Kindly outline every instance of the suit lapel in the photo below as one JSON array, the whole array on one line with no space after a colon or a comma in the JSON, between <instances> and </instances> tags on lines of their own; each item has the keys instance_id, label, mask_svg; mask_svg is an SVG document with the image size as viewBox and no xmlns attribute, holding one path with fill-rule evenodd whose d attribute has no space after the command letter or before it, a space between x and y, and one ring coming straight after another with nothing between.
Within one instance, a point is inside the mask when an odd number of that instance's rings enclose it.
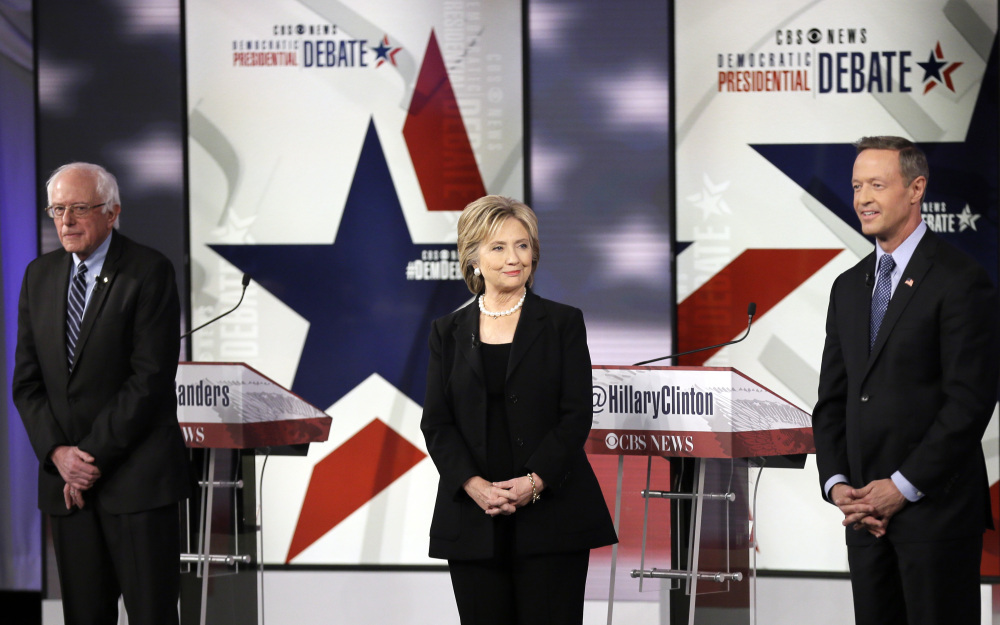
<instances>
[{"instance_id":1,"label":"suit lapel","mask_svg":"<svg viewBox=\"0 0 1000 625\"><path fill-rule=\"evenodd\" d=\"M869 357L868 345L869 341L870 314L872 294L872 287L867 280L867 276L873 275L875 264L875 255L873 252L869 257L865 258L861 266L864 272L859 271L849 276L848 297L844 311L838 311L838 316L848 320L843 329L842 343L844 357L849 370L860 370L864 368Z\"/></svg>"},{"instance_id":2,"label":"suit lapel","mask_svg":"<svg viewBox=\"0 0 1000 625\"><path fill-rule=\"evenodd\" d=\"M67 303L69 284L69 279L73 266L72 256L67 253L59 264L61 268L53 277L51 285L55 306L49 310L49 314L53 315L52 319L45 318L44 313L38 324L39 328L59 328L57 335L53 340L39 341L40 348L50 350L49 359L53 362L60 362L65 366L55 367L60 374L68 378L69 370L65 364L67 360L67 343L66 339L67 327Z\"/></svg>"},{"instance_id":3,"label":"suit lapel","mask_svg":"<svg viewBox=\"0 0 1000 625\"><path fill-rule=\"evenodd\" d=\"M546 310L539 297L530 291L524 303L513 340L506 378L509 380L513 372L524 357L543 329Z\"/></svg>"},{"instance_id":4,"label":"suit lapel","mask_svg":"<svg viewBox=\"0 0 1000 625\"><path fill-rule=\"evenodd\" d=\"M474 304L465 308L457 318L453 330L453 336L457 348L464 358L466 363L476 376L480 382L484 383L485 379L483 370L482 359L479 347L480 343L479 326L479 310Z\"/></svg>"},{"instance_id":5,"label":"suit lapel","mask_svg":"<svg viewBox=\"0 0 1000 625\"><path fill-rule=\"evenodd\" d=\"M932 265L934 249L937 243L931 234L927 231L918 244L904 271L896 288L892 295L869 358L868 367L870 368L891 334L892 330L916 292L920 287L927 272Z\"/></svg>"},{"instance_id":6,"label":"suit lapel","mask_svg":"<svg viewBox=\"0 0 1000 625\"><path fill-rule=\"evenodd\" d=\"M121 237L112 231L112 239L100 274L97 278L96 283L82 320L81 329L74 358L74 368L81 354L84 350L90 333L107 297L118 270L122 246Z\"/></svg>"},{"instance_id":7,"label":"suit lapel","mask_svg":"<svg viewBox=\"0 0 1000 625\"><path fill-rule=\"evenodd\" d=\"M512 343L507 372L507 380L524 357L543 329L546 312L538 296L530 292L525 300ZM475 305L471 305L462 311L454 325L453 336L458 350L465 359L467 364L481 382L485 380L482 363L482 358L479 352L480 339L479 326L479 310Z\"/></svg>"}]
</instances>

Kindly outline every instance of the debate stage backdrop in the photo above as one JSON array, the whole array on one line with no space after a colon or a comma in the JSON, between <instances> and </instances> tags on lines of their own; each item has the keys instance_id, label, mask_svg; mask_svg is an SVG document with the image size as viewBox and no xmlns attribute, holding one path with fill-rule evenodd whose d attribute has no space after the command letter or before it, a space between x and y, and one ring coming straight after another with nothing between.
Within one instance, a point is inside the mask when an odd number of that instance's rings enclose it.
<instances>
[{"instance_id":1,"label":"debate stage backdrop","mask_svg":"<svg viewBox=\"0 0 1000 625\"><path fill-rule=\"evenodd\" d=\"M467 203L489 192L525 197L521 3L386 2L264 1L189 0L185 5L188 67L190 226L193 325L235 305L243 272L254 281L238 311L194 336L193 360L244 361L334 417L329 441L313 445L307 458L272 458L262 479L266 562L304 564L427 564L426 540L436 475L419 430L430 322L472 298L461 277L454 243L458 214Z\"/></svg>"},{"instance_id":2,"label":"debate stage backdrop","mask_svg":"<svg viewBox=\"0 0 1000 625\"><path fill-rule=\"evenodd\" d=\"M600 364L625 364L668 352L671 344L668 66L668 7L638 0L597 7L563 2L382 2L240 2L193 0L186 3L193 326L234 305L244 271L254 280L239 311L194 336L192 359L245 361L333 416L330 441L311 447L308 458L269 458L262 480L263 560L274 565L427 565L428 530L437 475L419 430L430 321L469 301L454 249L458 213L470 201L488 192L527 199L539 214L543 254L535 286L541 295L579 306L586 313L592 357ZM632 471L624 522L632 538L622 555L636 560L640 541L639 473ZM594 555L591 596L607 594L610 548ZM597 458L610 506L614 493L614 459ZM666 562L666 532L648 542ZM534 74L532 99L525 91L527 66ZM526 22L532 59L524 54ZM526 184L529 141L532 181ZM532 122L524 117L530 99Z\"/></svg>"},{"instance_id":3,"label":"debate stage backdrop","mask_svg":"<svg viewBox=\"0 0 1000 625\"><path fill-rule=\"evenodd\" d=\"M264 478L265 562L279 564L426 564L426 530L436 475L418 430L428 322L468 300L452 253L457 210L484 191L525 197L524 132L521 11L518 3L408 3L405 20L390 2L376 9L338 2L239 3L201 0L187 3L188 81L193 323L209 318L235 303L243 271L255 280L240 311L194 340L194 359L246 361L332 415L335 423L328 444L314 446L306 460L271 458ZM684 359L683 364L732 365L808 411L814 404L828 293L834 277L871 250L852 213L849 182L854 140L868 134L910 136L928 150L932 173L924 216L931 228L977 256L996 278L996 5L982 0L877 3L776 2L765 12L746 2L673 3L676 131L676 286L658 274L659 297L676 289L678 351L731 340L745 329L747 303L757 302L757 322L748 342ZM842 532L835 510L821 501L812 459L804 471L766 470L761 479L754 529L759 566L774 570L846 572ZM669 229L616 205L595 245L579 255L621 269L621 249L638 246L631 268L671 270L669 263L644 267L634 260L671 254ZM559 42L560 29L581 18L563 3L541 3L532 13L532 51ZM588 318L595 364L624 364L670 350L610 354L603 346L623 337L612 318ZM607 84L622 91L621 108L598 111L607 123L636 119L633 87L651 79L637 71L629 83ZM540 274L540 292L591 309L563 276ZM995 423L984 440L993 482L998 478ZM541 163L558 168L559 159L547 157L544 131L529 139ZM996 574L997 539L989 535L983 572ZM545 189L553 170L533 166L530 188ZM571 214L547 232L556 237L580 227ZM600 194L599 174L582 185ZM636 205L650 200L615 189ZM790 532L781 518L801 519ZM536 204L545 225L545 201ZM643 336L657 337L653 323Z\"/></svg>"},{"instance_id":4,"label":"debate stage backdrop","mask_svg":"<svg viewBox=\"0 0 1000 625\"><path fill-rule=\"evenodd\" d=\"M757 318L750 338L739 346L682 359L682 363L733 366L809 412L815 403L830 286L837 275L874 250L872 240L862 235L852 205L853 142L866 135L900 135L918 142L929 156L930 178L921 214L931 230L974 255L997 280L997 3L991 0L922 0L918 2L843 2L780 0L766 4L718 1L675 3L676 166L678 350L714 344L736 337L746 325L746 303L757 302ZM775 570L847 571L846 550L838 511L822 501L813 455L804 471L765 470L761 478L754 527L758 566ZM998 433L995 416L984 439L997 521ZM998 575L998 535L989 532L984 550L983 574Z\"/></svg>"},{"instance_id":5,"label":"debate stage backdrop","mask_svg":"<svg viewBox=\"0 0 1000 625\"><path fill-rule=\"evenodd\" d=\"M761 10L752 3L718 0L697 3L621 2L461 3L462 45L454 47L458 3L385 3L383 13L354 2L202 2L184 4L187 36L192 324L234 303L243 270L255 278L237 317L194 341L192 359L245 360L328 411L335 419L330 441L305 459L271 459L263 481L267 563L426 564L426 530L435 474L417 430L427 323L438 303L459 306L469 295L449 274L454 216L426 176L427 154L449 150L450 191L470 191L469 149L484 190L529 197L543 224L542 294L584 308L595 364L622 364L669 353L673 287L677 292L679 349L728 340L741 332L748 300L759 304L752 338L703 362L733 365L809 411L813 405L829 285L871 247L857 232L849 206L850 142L865 134L903 134L928 147L933 175L924 215L931 227L972 252L996 275L996 3L958 0L881 2L778 1ZM131 143L73 123L75 116L103 106L114 76L81 65L82 49L58 45L86 16L39 34L39 128L64 123L42 141L39 178L58 162L81 157L111 164L135 210L123 228L145 222L140 215L161 193L183 188L169 122L143 132ZM764 471L755 522L759 564L773 570L846 571L839 519L819 498L814 464L803 471ZM178 65L168 54L180 17L170 1L150 9L115 12L105 2L94 32L105 26L164 61L150 107L180 92L161 79ZM454 144L413 141L421 126L407 125L428 106L438 106ZM363 329L371 311L391 316L406 313L407 338ZM156 209L144 242L157 245L156 227L180 223L172 210ZM672 286L670 205L677 203L677 285ZM984 441L994 487L998 478L996 423ZM447 77L469 146L458 145L457 118L440 94ZM675 121L669 118L666 58L675 53ZM388 473L375 474L372 448L398 450ZM471 92L473 62L498 83ZM984 573L996 574L996 536L988 537ZM676 130L676 193L671 186L670 125ZM487 41L501 29L500 59L487 59ZM417 90L424 70L440 80L430 92ZM531 70L529 93L519 75L526 61ZM125 103L143 91L124 83ZM343 487L354 499L330 501ZM113 126L125 132L136 125L121 119ZM369 215L375 204L399 209ZM49 11L43 25L67 13ZM336 373L365 371L359 380ZM401 357L411 369L391 369ZM531 40L521 40L526 17Z\"/></svg>"}]
</instances>

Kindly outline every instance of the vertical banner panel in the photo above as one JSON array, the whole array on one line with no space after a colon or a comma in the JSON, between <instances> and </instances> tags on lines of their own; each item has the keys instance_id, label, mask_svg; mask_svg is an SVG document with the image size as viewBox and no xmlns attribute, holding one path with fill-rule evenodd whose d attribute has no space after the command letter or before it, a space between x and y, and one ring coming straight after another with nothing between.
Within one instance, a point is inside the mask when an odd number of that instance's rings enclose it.
<instances>
[{"instance_id":1,"label":"vertical banner panel","mask_svg":"<svg viewBox=\"0 0 1000 625\"><path fill-rule=\"evenodd\" d=\"M188 80L190 215L193 327L232 307L239 298L243 273L253 280L238 311L193 336L193 360L244 361L334 417L329 442L311 447L307 458L270 458L262 482L265 562L297 564L425 564L431 511L437 478L419 430L430 322L471 298L461 277L454 245L458 213L470 201L490 192L524 198L524 135L520 3L419 1L353 2L326 0L189 0L185 3Z\"/></svg>"},{"instance_id":2,"label":"vertical banner panel","mask_svg":"<svg viewBox=\"0 0 1000 625\"><path fill-rule=\"evenodd\" d=\"M993 1L964 0L813 2L781 0L761 5L731 0L675 4L677 141L676 187L678 258L678 351L731 340L745 328L747 303L756 301L758 314L749 340L731 348L689 356L683 364L733 366L810 412L815 402L829 293L834 278L873 251L873 241L863 236L852 205L853 142L866 135L900 135L916 141L929 156L931 177L921 214L931 230L973 255L997 279L997 6ZM814 459L810 458L805 471L771 470L762 475L754 528L760 568L781 570L847 571L840 512L821 500ZM996 417L983 440L995 500L999 473ZM987 533L983 574L998 575L998 535Z\"/></svg>"}]
</instances>

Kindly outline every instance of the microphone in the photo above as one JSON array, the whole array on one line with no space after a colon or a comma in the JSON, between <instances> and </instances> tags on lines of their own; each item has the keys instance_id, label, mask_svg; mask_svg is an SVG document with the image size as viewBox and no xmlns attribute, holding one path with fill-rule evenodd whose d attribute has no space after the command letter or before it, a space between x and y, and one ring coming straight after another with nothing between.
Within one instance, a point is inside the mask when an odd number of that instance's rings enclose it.
<instances>
[{"instance_id":1,"label":"microphone","mask_svg":"<svg viewBox=\"0 0 1000 625\"><path fill-rule=\"evenodd\" d=\"M866 286L870 287L874 286L874 276L870 273L866 273L865 276L865 282Z\"/></svg>"},{"instance_id":2,"label":"microphone","mask_svg":"<svg viewBox=\"0 0 1000 625\"><path fill-rule=\"evenodd\" d=\"M753 318L756 312L756 302L750 302L747 308L748 321L746 331L743 336L735 340L720 344L696 349L661 357L643 361L636 363L631 366L639 366L667 359L672 359L677 357L722 347L738 343L746 339L750 331Z\"/></svg>"},{"instance_id":3,"label":"microphone","mask_svg":"<svg viewBox=\"0 0 1000 625\"><path fill-rule=\"evenodd\" d=\"M244 272L242 279L242 291L238 302L233 308L220 315L185 333L180 336L180 340L189 336L195 332L213 323L233 312L240 306L244 298L246 290L251 280L250 275Z\"/></svg>"}]
</instances>

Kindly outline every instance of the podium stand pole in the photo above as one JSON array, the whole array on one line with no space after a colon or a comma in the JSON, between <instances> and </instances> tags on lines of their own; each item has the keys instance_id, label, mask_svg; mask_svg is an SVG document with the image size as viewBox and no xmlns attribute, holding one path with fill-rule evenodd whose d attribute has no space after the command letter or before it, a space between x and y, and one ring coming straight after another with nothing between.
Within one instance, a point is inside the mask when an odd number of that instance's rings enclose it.
<instances>
[{"instance_id":1,"label":"podium stand pole","mask_svg":"<svg viewBox=\"0 0 1000 625\"><path fill-rule=\"evenodd\" d=\"M694 500L694 507L692 520L691 535L689 547L690 570L691 574L688 578L686 586L688 595L692 597L692 605L697 603L698 572L700 563L702 531L702 523L704 516L704 499L698 495ZM696 468L696 487L694 493L700 495L705 494L705 461L698 458L695 462ZM695 610L691 609L688 624L694 625L694 618Z\"/></svg>"},{"instance_id":2,"label":"podium stand pole","mask_svg":"<svg viewBox=\"0 0 1000 625\"><path fill-rule=\"evenodd\" d=\"M607 625L612 625L617 559L619 545L616 542L612 547L612 553L610 573ZM617 536L620 526L623 477L624 460L624 456L619 456L618 461L616 495L614 517L614 528Z\"/></svg>"},{"instance_id":3,"label":"podium stand pole","mask_svg":"<svg viewBox=\"0 0 1000 625\"><path fill-rule=\"evenodd\" d=\"M196 553L182 554L181 562L195 564L192 570L182 575L181 602L181 625L204 625L253 624L259 622L260 614L257 601L258 571L254 564L258 561L256 511L255 456L240 450L205 448L197 523L188 523L188 532L196 534ZM226 495L215 496L215 488L226 488Z\"/></svg>"},{"instance_id":4,"label":"podium stand pole","mask_svg":"<svg viewBox=\"0 0 1000 625\"><path fill-rule=\"evenodd\" d=\"M202 499L203 505L200 516L202 517L201 532L198 553L199 560L197 570L202 579L199 624L206 625L208 600L209 564L207 557L209 553L212 519L211 513L214 509L214 489L213 485L215 473L216 449L210 449L206 458L207 466L204 474L207 485L203 486L203 494Z\"/></svg>"}]
</instances>

